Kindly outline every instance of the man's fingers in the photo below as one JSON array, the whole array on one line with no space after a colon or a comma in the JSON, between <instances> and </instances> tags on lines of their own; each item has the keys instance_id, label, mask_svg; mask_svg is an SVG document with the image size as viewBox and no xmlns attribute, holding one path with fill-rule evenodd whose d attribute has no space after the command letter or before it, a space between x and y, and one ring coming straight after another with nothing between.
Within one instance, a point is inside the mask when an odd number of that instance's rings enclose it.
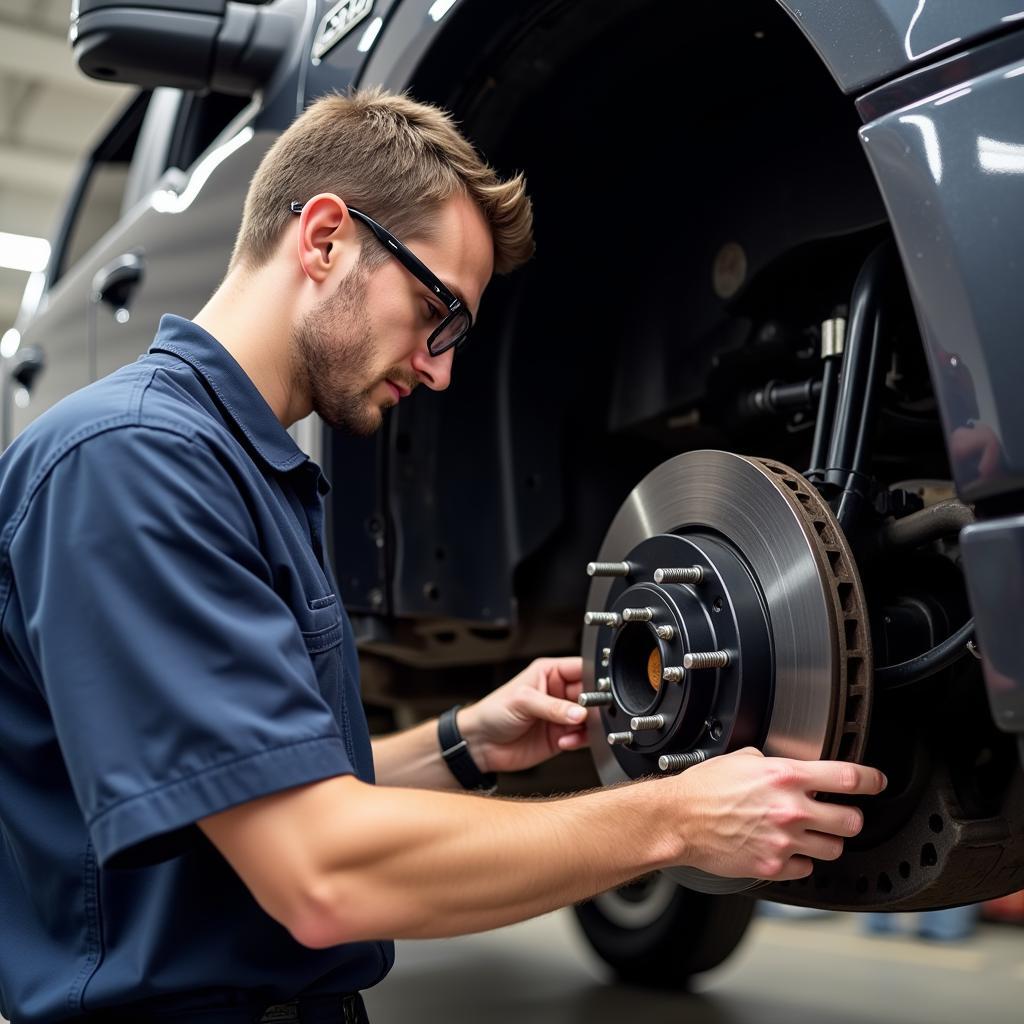
<instances>
[{"instance_id":1,"label":"man's fingers","mask_svg":"<svg viewBox=\"0 0 1024 1024\"><path fill-rule=\"evenodd\" d=\"M813 861L806 857L800 856L793 856L787 862L780 873L773 876L773 880L783 881L788 880L794 880L806 877L812 873L814 865Z\"/></svg>"},{"instance_id":2,"label":"man's fingers","mask_svg":"<svg viewBox=\"0 0 1024 1024\"><path fill-rule=\"evenodd\" d=\"M805 788L810 791L837 794L876 795L884 790L887 783L884 775L878 769L848 762L828 761L811 761L802 763L805 781Z\"/></svg>"},{"instance_id":3,"label":"man's fingers","mask_svg":"<svg viewBox=\"0 0 1024 1024\"><path fill-rule=\"evenodd\" d=\"M525 690L521 695L523 710L532 717L545 721L563 725L568 724L577 725L586 719L586 710L577 703L539 692L535 690Z\"/></svg>"},{"instance_id":4,"label":"man's fingers","mask_svg":"<svg viewBox=\"0 0 1024 1024\"><path fill-rule=\"evenodd\" d=\"M858 808L815 801L811 801L810 811L811 825L817 831L846 838L850 838L859 834L863 827L863 812Z\"/></svg>"},{"instance_id":5,"label":"man's fingers","mask_svg":"<svg viewBox=\"0 0 1024 1024\"><path fill-rule=\"evenodd\" d=\"M550 671L558 676L563 686L580 681L582 676L582 658L577 655L550 659Z\"/></svg>"},{"instance_id":6,"label":"man's fingers","mask_svg":"<svg viewBox=\"0 0 1024 1024\"><path fill-rule=\"evenodd\" d=\"M581 731L574 731L565 734L559 738L558 745L561 750L572 750L579 749L587 745L588 741L587 733Z\"/></svg>"},{"instance_id":7,"label":"man's fingers","mask_svg":"<svg viewBox=\"0 0 1024 1024\"><path fill-rule=\"evenodd\" d=\"M843 850L844 841L833 835L827 835L814 831L806 831L799 841L799 848L802 855L819 860L831 861L838 859Z\"/></svg>"}]
</instances>

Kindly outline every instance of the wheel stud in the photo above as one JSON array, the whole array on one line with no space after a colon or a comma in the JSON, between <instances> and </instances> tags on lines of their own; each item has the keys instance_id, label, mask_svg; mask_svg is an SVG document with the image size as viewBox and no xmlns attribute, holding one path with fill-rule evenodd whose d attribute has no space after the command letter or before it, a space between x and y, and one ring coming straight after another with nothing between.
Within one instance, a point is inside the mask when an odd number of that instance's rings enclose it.
<instances>
[{"instance_id":1,"label":"wheel stud","mask_svg":"<svg viewBox=\"0 0 1024 1024\"><path fill-rule=\"evenodd\" d=\"M603 693L611 692L611 681L610 677L599 677L596 681L597 691Z\"/></svg>"},{"instance_id":2,"label":"wheel stud","mask_svg":"<svg viewBox=\"0 0 1024 1024\"><path fill-rule=\"evenodd\" d=\"M655 628L656 635L663 640L670 641L674 639L675 635L675 630L673 626L669 625L660 625Z\"/></svg>"},{"instance_id":3,"label":"wheel stud","mask_svg":"<svg viewBox=\"0 0 1024 1024\"><path fill-rule=\"evenodd\" d=\"M671 583L698 584L702 582L704 577L703 567L698 566L670 568L657 568L654 573L654 582L659 583Z\"/></svg>"},{"instance_id":4,"label":"wheel stud","mask_svg":"<svg viewBox=\"0 0 1024 1024\"><path fill-rule=\"evenodd\" d=\"M609 612L587 611L584 616L584 624L589 626L592 625L617 627L621 624L622 620L621 616L617 613Z\"/></svg>"},{"instance_id":5,"label":"wheel stud","mask_svg":"<svg viewBox=\"0 0 1024 1024\"><path fill-rule=\"evenodd\" d=\"M662 677L663 681L673 683L677 683L682 682L684 675L684 668L677 666L671 666L663 668Z\"/></svg>"},{"instance_id":6,"label":"wheel stud","mask_svg":"<svg viewBox=\"0 0 1024 1024\"><path fill-rule=\"evenodd\" d=\"M699 670L713 668L724 668L730 664L730 656L728 652L722 651L690 653L684 655L683 662L684 669L691 670Z\"/></svg>"},{"instance_id":7,"label":"wheel stud","mask_svg":"<svg viewBox=\"0 0 1024 1024\"><path fill-rule=\"evenodd\" d=\"M591 691L580 694L577 701L580 706L587 708L597 706L611 705L614 701L614 696L608 692Z\"/></svg>"},{"instance_id":8,"label":"wheel stud","mask_svg":"<svg viewBox=\"0 0 1024 1024\"><path fill-rule=\"evenodd\" d=\"M626 622L646 622L651 620L654 615L654 609L647 607L641 608L625 608L622 612L622 619Z\"/></svg>"},{"instance_id":9,"label":"wheel stud","mask_svg":"<svg viewBox=\"0 0 1024 1024\"><path fill-rule=\"evenodd\" d=\"M609 745L614 746L618 745L629 746L632 744L634 737L632 731L626 731L622 732L615 732L606 734Z\"/></svg>"},{"instance_id":10,"label":"wheel stud","mask_svg":"<svg viewBox=\"0 0 1024 1024\"><path fill-rule=\"evenodd\" d=\"M586 569L588 576L595 577L625 577L629 575L631 570L630 562L589 562Z\"/></svg>"},{"instance_id":11,"label":"wheel stud","mask_svg":"<svg viewBox=\"0 0 1024 1024\"><path fill-rule=\"evenodd\" d=\"M633 717L630 721L630 729L635 732L640 731L646 731L664 728L665 720L664 715L658 714L653 715Z\"/></svg>"},{"instance_id":12,"label":"wheel stud","mask_svg":"<svg viewBox=\"0 0 1024 1024\"><path fill-rule=\"evenodd\" d=\"M685 754L668 754L660 756L658 762L659 769L664 772L686 769L707 760L707 752L699 749Z\"/></svg>"}]
</instances>

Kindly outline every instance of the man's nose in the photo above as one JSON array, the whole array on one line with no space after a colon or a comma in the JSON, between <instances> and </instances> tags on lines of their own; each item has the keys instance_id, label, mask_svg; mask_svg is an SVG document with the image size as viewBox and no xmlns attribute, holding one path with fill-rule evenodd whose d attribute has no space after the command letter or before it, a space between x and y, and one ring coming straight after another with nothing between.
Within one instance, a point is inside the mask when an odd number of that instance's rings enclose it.
<instances>
[{"instance_id":1,"label":"man's nose","mask_svg":"<svg viewBox=\"0 0 1024 1024\"><path fill-rule=\"evenodd\" d=\"M454 349L450 349L437 356L432 356L425 347L417 351L413 358L412 365L422 383L432 390L442 391L448 388L451 378L451 374L454 357Z\"/></svg>"}]
</instances>

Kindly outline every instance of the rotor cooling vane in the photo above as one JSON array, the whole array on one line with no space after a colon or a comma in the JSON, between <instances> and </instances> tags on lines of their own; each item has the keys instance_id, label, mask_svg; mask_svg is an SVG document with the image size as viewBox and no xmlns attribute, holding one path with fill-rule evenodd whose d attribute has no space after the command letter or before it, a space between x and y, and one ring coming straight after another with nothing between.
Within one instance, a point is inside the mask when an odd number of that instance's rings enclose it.
<instances>
[{"instance_id":1,"label":"rotor cooling vane","mask_svg":"<svg viewBox=\"0 0 1024 1024\"><path fill-rule=\"evenodd\" d=\"M592 709L587 727L599 775L606 785L661 772L677 771L726 752L754 744L767 754L803 759L861 760L866 744L871 701L871 647L863 592L851 552L827 503L799 473L779 463L714 450L683 453L656 468L631 492L610 526L597 560L586 567L591 577L583 642L584 690L579 703ZM720 894L747 890L763 884L751 879L721 878L690 867L669 868L674 881L696 890Z\"/></svg>"}]
</instances>

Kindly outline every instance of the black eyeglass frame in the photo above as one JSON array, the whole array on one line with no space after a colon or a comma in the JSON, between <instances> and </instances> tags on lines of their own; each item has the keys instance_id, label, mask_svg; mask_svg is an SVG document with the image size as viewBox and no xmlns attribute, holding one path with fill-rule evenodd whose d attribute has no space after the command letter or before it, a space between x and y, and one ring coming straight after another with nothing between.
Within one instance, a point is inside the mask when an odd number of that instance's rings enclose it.
<instances>
[{"instance_id":1,"label":"black eyeglass frame","mask_svg":"<svg viewBox=\"0 0 1024 1024\"><path fill-rule=\"evenodd\" d=\"M427 342L428 352L436 357L453 348L457 351L465 345L473 323L472 315L462 300L448 289L440 280L410 249L388 230L365 213L351 206L346 207L354 218L367 226L375 236L399 261L405 268L444 303L448 310L447 314L432 332ZM465 319L465 328L453 338L439 347L435 346L435 341L455 318ZM305 204L294 200L290 205L290 212L300 214Z\"/></svg>"}]
</instances>

